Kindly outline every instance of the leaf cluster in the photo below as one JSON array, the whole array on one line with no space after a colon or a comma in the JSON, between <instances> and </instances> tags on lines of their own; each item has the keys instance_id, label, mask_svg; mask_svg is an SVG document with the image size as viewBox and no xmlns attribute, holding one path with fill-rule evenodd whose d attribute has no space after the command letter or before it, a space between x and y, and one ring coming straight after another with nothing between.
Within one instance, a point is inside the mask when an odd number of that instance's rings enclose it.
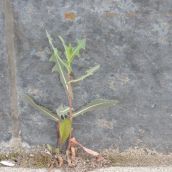
<instances>
[{"instance_id":1,"label":"leaf cluster","mask_svg":"<svg viewBox=\"0 0 172 172\"><path fill-rule=\"evenodd\" d=\"M88 69L85 73L85 74L77 78L71 79L70 76L73 71L72 67L75 57L79 57L82 49L85 49L86 42L85 39L79 40L77 42L76 46L72 46L72 43L66 44L64 40L60 35L59 37L64 49L64 54L65 58L62 58L62 53L55 47L53 43L53 39L51 37L48 32L46 32L49 43L52 50L52 52L51 56L49 60L50 62L54 63L54 65L51 72L55 72L60 76L60 80L63 86L68 97L72 99L73 97L73 93L71 89L73 83L76 83L81 81L94 74L100 67L100 65L97 65L93 67ZM27 95L26 94L26 98L29 103L36 109L40 111L54 121L58 123L59 129L60 143L63 144L66 142L70 135L72 130L72 120L69 114L72 112L72 118L75 118L88 112L102 107L107 107L116 105L119 102L116 100L96 99L82 107L78 108L80 109L75 110L71 107L66 105L61 105L56 109L56 113L43 106L35 102L33 98Z\"/></svg>"}]
</instances>

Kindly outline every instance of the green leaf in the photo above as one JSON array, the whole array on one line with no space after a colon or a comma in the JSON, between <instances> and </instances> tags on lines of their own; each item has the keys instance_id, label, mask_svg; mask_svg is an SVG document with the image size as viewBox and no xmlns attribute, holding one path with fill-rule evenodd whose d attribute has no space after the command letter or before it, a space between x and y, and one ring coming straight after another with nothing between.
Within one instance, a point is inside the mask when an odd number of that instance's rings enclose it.
<instances>
[{"instance_id":1,"label":"green leaf","mask_svg":"<svg viewBox=\"0 0 172 172\"><path fill-rule=\"evenodd\" d=\"M64 119L66 117L63 117L69 113L69 109L71 109L67 106L61 105L56 109L56 112L60 119Z\"/></svg>"},{"instance_id":2,"label":"green leaf","mask_svg":"<svg viewBox=\"0 0 172 172\"><path fill-rule=\"evenodd\" d=\"M85 49L86 44L86 40L84 39L80 40L78 40L77 43L77 45L74 50L72 56L74 57L75 56L79 56L80 55L80 51L81 49Z\"/></svg>"},{"instance_id":3,"label":"green leaf","mask_svg":"<svg viewBox=\"0 0 172 172\"><path fill-rule=\"evenodd\" d=\"M86 78L94 74L94 72L98 70L100 67L100 65L96 65L96 66L91 68L85 72L86 74L82 76L77 79L69 81L71 82L69 83L75 83L85 79Z\"/></svg>"},{"instance_id":4,"label":"green leaf","mask_svg":"<svg viewBox=\"0 0 172 172\"><path fill-rule=\"evenodd\" d=\"M68 72L70 73L72 70L72 64L75 56L79 56L81 54L79 54L81 49L85 49L85 45L86 43L85 39L81 40L79 40L77 41L77 45L76 47L72 47L72 46L71 44L67 45L64 40L60 35L59 38L61 41L63 45L65 51L66 61L67 59Z\"/></svg>"},{"instance_id":5,"label":"green leaf","mask_svg":"<svg viewBox=\"0 0 172 172\"><path fill-rule=\"evenodd\" d=\"M77 42L77 46L73 48L72 54L70 58L68 64L69 62L70 66L72 65L74 58L74 57L78 56L79 58L81 49L85 49L86 41L85 39L81 39L83 40L78 40Z\"/></svg>"},{"instance_id":6,"label":"green leaf","mask_svg":"<svg viewBox=\"0 0 172 172\"><path fill-rule=\"evenodd\" d=\"M60 36L59 37L60 41L61 41L65 51L65 55L67 59L68 56L68 47L65 42L63 38Z\"/></svg>"},{"instance_id":7,"label":"green leaf","mask_svg":"<svg viewBox=\"0 0 172 172\"><path fill-rule=\"evenodd\" d=\"M40 111L45 115L52 119L53 120L57 122L58 120L59 122L59 119L57 115L50 110L42 106L37 104L30 96L26 95L25 96L25 97L29 104L31 105L36 109Z\"/></svg>"},{"instance_id":8,"label":"green leaf","mask_svg":"<svg viewBox=\"0 0 172 172\"><path fill-rule=\"evenodd\" d=\"M55 54L58 54L59 61L60 61L63 66L67 69L67 65L66 62L61 59L59 53L60 55L60 53L55 47L54 51L55 50L52 54L49 60L51 62L52 62L56 63L57 61L55 56L57 55ZM56 53L54 53L55 51Z\"/></svg>"},{"instance_id":9,"label":"green leaf","mask_svg":"<svg viewBox=\"0 0 172 172\"><path fill-rule=\"evenodd\" d=\"M50 61L55 63L54 68L53 66L52 72L58 72L60 76L60 81L62 82L63 86L68 93L69 90L67 82L67 76L65 70L65 68L63 68L67 66L65 62L60 58L59 53L57 49L58 48L55 48L52 42L52 39L48 33L47 31L47 37L49 41L49 43L53 50L52 57L51 55Z\"/></svg>"},{"instance_id":10,"label":"green leaf","mask_svg":"<svg viewBox=\"0 0 172 172\"><path fill-rule=\"evenodd\" d=\"M90 103L88 103L88 104L77 111L73 113L73 117L78 117L76 116L82 115L87 112L90 111L97 109L97 108L108 107L116 105L118 102L117 100L110 100L102 99L98 99L96 100L95 100Z\"/></svg>"},{"instance_id":11,"label":"green leaf","mask_svg":"<svg viewBox=\"0 0 172 172\"><path fill-rule=\"evenodd\" d=\"M50 34L46 31L46 34L50 45L53 51L52 55L49 60L51 62L55 62L56 63L57 62L56 57L57 56L59 61L63 64L63 66L67 68L67 66L66 62L61 59L60 57L60 53L57 48L54 47L52 38L51 38Z\"/></svg>"},{"instance_id":12,"label":"green leaf","mask_svg":"<svg viewBox=\"0 0 172 172\"><path fill-rule=\"evenodd\" d=\"M65 54L67 62L67 68L69 74L70 72L71 74L72 70L71 63L72 65L71 59L72 61L73 48L71 44L70 44L67 46L64 40L60 35L59 38L61 41L63 45L65 52Z\"/></svg>"},{"instance_id":13,"label":"green leaf","mask_svg":"<svg viewBox=\"0 0 172 172\"><path fill-rule=\"evenodd\" d=\"M68 46L67 46L64 40L60 35L59 38L63 45L65 52L66 60L69 61L70 61L71 57L73 53L73 48L70 43Z\"/></svg>"},{"instance_id":14,"label":"green leaf","mask_svg":"<svg viewBox=\"0 0 172 172\"><path fill-rule=\"evenodd\" d=\"M53 50L55 50L55 48L53 44L52 39L50 35L46 29L46 34L50 45Z\"/></svg>"},{"instance_id":15,"label":"green leaf","mask_svg":"<svg viewBox=\"0 0 172 172\"><path fill-rule=\"evenodd\" d=\"M60 140L61 144L64 144L68 138L71 132L72 128L72 121L69 119L65 119L59 122L59 128Z\"/></svg>"},{"instance_id":16,"label":"green leaf","mask_svg":"<svg viewBox=\"0 0 172 172\"><path fill-rule=\"evenodd\" d=\"M53 151L53 147L49 144L47 144L47 148L50 153L54 152Z\"/></svg>"}]
</instances>

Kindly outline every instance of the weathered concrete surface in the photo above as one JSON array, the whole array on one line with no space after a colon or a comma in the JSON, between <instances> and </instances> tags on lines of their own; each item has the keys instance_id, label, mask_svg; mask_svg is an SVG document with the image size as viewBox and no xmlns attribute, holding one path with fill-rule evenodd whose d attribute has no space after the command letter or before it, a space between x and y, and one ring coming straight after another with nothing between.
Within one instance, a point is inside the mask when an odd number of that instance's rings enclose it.
<instances>
[{"instance_id":1,"label":"weathered concrete surface","mask_svg":"<svg viewBox=\"0 0 172 172\"><path fill-rule=\"evenodd\" d=\"M8 64L8 60L5 44L6 46L5 37L5 22L2 9L2 2L0 2L0 40L1 38L0 45L0 142L10 140L11 136L11 132L10 121L11 120L10 113L10 98L9 83Z\"/></svg>"},{"instance_id":2,"label":"weathered concrete surface","mask_svg":"<svg viewBox=\"0 0 172 172\"><path fill-rule=\"evenodd\" d=\"M92 171L93 172L170 172L172 169L172 167L112 167L110 168L100 169Z\"/></svg>"},{"instance_id":3,"label":"weathered concrete surface","mask_svg":"<svg viewBox=\"0 0 172 172\"><path fill-rule=\"evenodd\" d=\"M21 168L15 168L3 167L5 168L1 167L0 170L0 172L47 172L47 169L35 169ZM59 170L58 171L57 169L52 171L56 172L61 172L63 171Z\"/></svg>"},{"instance_id":4,"label":"weathered concrete surface","mask_svg":"<svg viewBox=\"0 0 172 172\"><path fill-rule=\"evenodd\" d=\"M102 65L98 73L75 87L74 91L76 95L74 100L77 107L95 98L101 97L120 100L120 104L116 107L105 110L97 111L88 114L75 120L75 136L87 146L98 149L105 148L119 148L123 150L132 147L145 147L167 153L172 151L172 70L171 66L172 62L172 49L171 45L172 41L172 16L171 12L172 4L170 0L164 1L158 0L154 1L144 0L117 0L87 1L83 0L69 1L61 0L57 1L49 0L33 1L35 0L26 1L12 0L14 15L15 26L14 30L15 34L17 79L18 109L21 120L21 133L22 141L31 145L49 143L56 144L56 131L55 124L30 107L22 98L23 93L27 93L33 96L38 102L51 108L55 109L62 103L66 103L65 95L56 75L51 73L52 64L48 63L49 53L48 42L45 35L46 28L55 39L56 45L62 49L56 35L62 35L66 40L74 42L76 38L87 38L87 49L78 60L74 64L76 72L83 73L88 67L98 63ZM0 90L3 94L0 96L0 100L8 94L8 90L5 85ZM3 102L0 106L0 111L4 111L9 108L3 108ZM5 99L4 107L8 105L8 99ZM6 71L4 63L1 71ZM3 39L3 33L1 30L0 34ZM0 83L4 84L5 82L1 80ZM4 134L5 139L8 134ZM6 59L4 55L2 59ZM3 20L0 25L3 25Z\"/></svg>"}]
</instances>

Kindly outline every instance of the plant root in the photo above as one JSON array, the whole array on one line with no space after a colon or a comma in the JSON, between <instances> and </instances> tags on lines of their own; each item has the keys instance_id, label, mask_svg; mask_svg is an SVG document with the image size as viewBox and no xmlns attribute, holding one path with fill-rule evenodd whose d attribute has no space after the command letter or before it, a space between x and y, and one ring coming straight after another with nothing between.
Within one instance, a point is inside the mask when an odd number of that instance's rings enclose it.
<instances>
[{"instance_id":1,"label":"plant root","mask_svg":"<svg viewBox=\"0 0 172 172\"><path fill-rule=\"evenodd\" d=\"M76 148L72 146L70 146L68 150L66 152L66 156L67 162L69 167L75 167L76 165Z\"/></svg>"},{"instance_id":2,"label":"plant root","mask_svg":"<svg viewBox=\"0 0 172 172\"><path fill-rule=\"evenodd\" d=\"M54 155L52 158L52 160L50 164L49 163L49 167L48 172L52 172L52 169L56 167L57 168L58 167L62 167L64 163L64 161L61 155Z\"/></svg>"}]
</instances>

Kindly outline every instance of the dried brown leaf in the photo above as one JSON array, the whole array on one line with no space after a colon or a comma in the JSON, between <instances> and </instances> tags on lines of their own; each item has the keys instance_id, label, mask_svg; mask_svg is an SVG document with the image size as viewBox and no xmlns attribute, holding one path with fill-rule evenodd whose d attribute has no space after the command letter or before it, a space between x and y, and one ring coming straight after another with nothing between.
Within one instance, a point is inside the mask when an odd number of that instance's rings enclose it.
<instances>
[{"instance_id":1,"label":"dried brown leaf","mask_svg":"<svg viewBox=\"0 0 172 172\"><path fill-rule=\"evenodd\" d=\"M98 157L99 155L99 153L90 149L89 149L85 147L81 144L80 144L74 137L70 139L70 144L73 145L77 145L81 147L85 152L93 156Z\"/></svg>"},{"instance_id":2,"label":"dried brown leaf","mask_svg":"<svg viewBox=\"0 0 172 172\"><path fill-rule=\"evenodd\" d=\"M64 162L63 158L59 155L57 157L58 162L58 166L61 167L63 166Z\"/></svg>"},{"instance_id":3,"label":"dried brown leaf","mask_svg":"<svg viewBox=\"0 0 172 172\"><path fill-rule=\"evenodd\" d=\"M76 151L75 147L71 147L71 159L73 163L75 163L76 155Z\"/></svg>"}]
</instances>

